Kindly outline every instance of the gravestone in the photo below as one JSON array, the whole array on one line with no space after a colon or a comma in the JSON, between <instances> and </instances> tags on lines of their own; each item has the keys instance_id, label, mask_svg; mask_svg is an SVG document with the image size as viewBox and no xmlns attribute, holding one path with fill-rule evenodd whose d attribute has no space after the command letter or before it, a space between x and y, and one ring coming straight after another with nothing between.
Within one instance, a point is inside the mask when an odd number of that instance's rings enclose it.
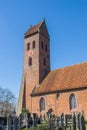
<instances>
[{"instance_id":1,"label":"gravestone","mask_svg":"<svg viewBox=\"0 0 87 130\"><path fill-rule=\"evenodd\" d=\"M84 115L82 113L81 118L81 130L86 130L85 123Z\"/></svg>"},{"instance_id":2,"label":"gravestone","mask_svg":"<svg viewBox=\"0 0 87 130\"><path fill-rule=\"evenodd\" d=\"M57 118L55 118L55 127L59 126L58 125Z\"/></svg>"},{"instance_id":3,"label":"gravestone","mask_svg":"<svg viewBox=\"0 0 87 130\"><path fill-rule=\"evenodd\" d=\"M58 117L57 118L57 126L61 126L61 120L60 116Z\"/></svg>"},{"instance_id":4,"label":"gravestone","mask_svg":"<svg viewBox=\"0 0 87 130\"><path fill-rule=\"evenodd\" d=\"M77 122L78 126L77 124L78 130L82 129L81 128L81 124L80 117L81 119L80 114L81 113L77 114Z\"/></svg>"},{"instance_id":5,"label":"gravestone","mask_svg":"<svg viewBox=\"0 0 87 130\"><path fill-rule=\"evenodd\" d=\"M7 130L12 130L12 119L11 115L8 115L7 118Z\"/></svg>"},{"instance_id":6,"label":"gravestone","mask_svg":"<svg viewBox=\"0 0 87 130\"><path fill-rule=\"evenodd\" d=\"M0 129L3 130L4 130L4 121L3 119L0 123Z\"/></svg>"},{"instance_id":7,"label":"gravestone","mask_svg":"<svg viewBox=\"0 0 87 130\"><path fill-rule=\"evenodd\" d=\"M31 116L29 122L31 127L33 124L33 120Z\"/></svg>"},{"instance_id":8,"label":"gravestone","mask_svg":"<svg viewBox=\"0 0 87 130\"><path fill-rule=\"evenodd\" d=\"M65 126L67 126L67 118L65 114Z\"/></svg>"},{"instance_id":9,"label":"gravestone","mask_svg":"<svg viewBox=\"0 0 87 130\"><path fill-rule=\"evenodd\" d=\"M28 127L32 126L31 125L31 113L27 113L28 121Z\"/></svg>"},{"instance_id":10,"label":"gravestone","mask_svg":"<svg viewBox=\"0 0 87 130\"><path fill-rule=\"evenodd\" d=\"M70 114L66 114L65 117L65 125L68 126L68 125L72 124L72 115Z\"/></svg>"},{"instance_id":11,"label":"gravestone","mask_svg":"<svg viewBox=\"0 0 87 130\"><path fill-rule=\"evenodd\" d=\"M33 126L36 127L37 126L37 122L36 113L33 113Z\"/></svg>"},{"instance_id":12,"label":"gravestone","mask_svg":"<svg viewBox=\"0 0 87 130\"><path fill-rule=\"evenodd\" d=\"M16 117L14 117L13 122L13 130L18 130L18 118Z\"/></svg>"},{"instance_id":13,"label":"gravestone","mask_svg":"<svg viewBox=\"0 0 87 130\"><path fill-rule=\"evenodd\" d=\"M20 114L18 119L19 129L20 130L21 130L22 120L22 114Z\"/></svg>"},{"instance_id":14,"label":"gravestone","mask_svg":"<svg viewBox=\"0 0 87 130\"><path fill-rule=\"evenodd\" d=\"M26 126L27 130L29 126L30 128L30 113L25 113L25 118Z\"/></svg>"},{"instance_id":15,"label":"gravestone","mask_svg":"<svg viewBox=\"0 0 87 130\"><path fill-rule=\"evenodd\" d=\"M46 120L50 119L49 118L49 113L47 111L46 116Z\"/></svg>"},{"instance_id":16,"label":"gravestone","mask_svg":"<svg viewBox=\"0 0 87 130\"><path fill-rule=\"evenodd\" d=\"M28 120L27 113L25 113L24 116L25 121L26 129L28 129Z\"/></svg>"},{"instance_id":17,"label":"gravestone","mask_svg":"<svg viewBox=\"0 0 87 130\"><path fill-rule=\"evenodd\" d=\"M64 114L62 113L60 118L61 120L61 126L64 126Z\"/></svg>"},{"instance_id":18,"label":"gravestone","mask_svg":"<svg viewBox=\"0 0 87 130\"><path fill-rule=\"evenodd\" d=\"M72 130L76 130L76 116L77 115L73 114L72 119Z\"/></svg>"}]
</instances>

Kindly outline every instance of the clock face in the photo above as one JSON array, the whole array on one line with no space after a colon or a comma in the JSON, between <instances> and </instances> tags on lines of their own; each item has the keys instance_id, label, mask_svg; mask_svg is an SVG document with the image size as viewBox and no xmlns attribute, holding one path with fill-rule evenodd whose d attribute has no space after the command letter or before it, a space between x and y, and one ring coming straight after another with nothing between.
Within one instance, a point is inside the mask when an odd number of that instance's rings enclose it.
<instances>
[{"instance_id":1,"label":"clock face","mask_svg":"<svg viewBox=\"0 0 87 130\"><path fill-rule=\"evenodd\" d=\"M31 50L29 50L28 54L29 56L33 56L33 51Z\"/></svg>"}]
</instances>

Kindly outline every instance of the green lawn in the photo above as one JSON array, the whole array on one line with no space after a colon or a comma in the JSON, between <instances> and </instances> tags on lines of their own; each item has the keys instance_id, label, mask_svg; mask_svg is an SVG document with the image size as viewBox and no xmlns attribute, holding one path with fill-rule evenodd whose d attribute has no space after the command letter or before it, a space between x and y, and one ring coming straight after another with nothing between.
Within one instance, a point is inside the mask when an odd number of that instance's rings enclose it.
<instances>
[{"instance_id":1,"label":"green lawn","mask_svg":"<svg viewBox=\"0 0 87 130\"><path fill-rule=\"evenodd\" d=\"M36 126L38 127L32 127L28 129L24 128L26 129L21 129L24 130L44 130L45 127L45 130L47 130L49 124L53 123L51 122L45 122L43 123ZM72 126L72 124L69 124L69 127L66 127L66 130L70 130L70 126ZM87 130L87 122L85 123L86 127L86 130ZM71 128L72 130L72 127ZM78 130L78 129L77 128L77 130Z\"/></svg>"},{"instance_id":2,"label":"green lawn","mask_svg":"<svg viewBox=\"0 0 87 130\"><path fill-rule=\"evenodd\" d=\"M38 127L34 127L27 129L26 128L21 130L44 130L45 127L46 129L47 124L42 124L40 125L36 126ZM66 128L66 130L70 130L70 128ZM86 124L86 128L87 130L87 126Z\"/></svg>"}]
</instances>

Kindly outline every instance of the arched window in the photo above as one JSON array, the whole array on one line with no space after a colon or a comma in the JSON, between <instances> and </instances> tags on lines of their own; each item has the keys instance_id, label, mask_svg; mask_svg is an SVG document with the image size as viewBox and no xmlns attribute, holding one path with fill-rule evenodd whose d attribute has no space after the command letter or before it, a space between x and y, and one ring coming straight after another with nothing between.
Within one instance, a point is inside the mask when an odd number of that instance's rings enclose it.
<instances>
[{"instance_id":1,"label":"arched window","mask_svg":"<svg viewBox=\"0 0 87 130\"><path fill-rule=\"evenodd\" d=\"M27 43L27 50L30 50L30 43Z\"/></svg>"},{"instance_id":2,"label":"arched window","mask_svg":"<svg viewBox=\"0 0 87 130\"><path fill-rule=\"evenodd\" d=\"M32 59L33 58L29 57L29 66L33 65L32 64Z\"/></svg>"},{"instance_id":3,"label":"arched window","mask_svg":"<svg viewBox=\"0 0 87 130\"><path fill-rule=\"evenodd\" d=\"M34 50L35 46L35 41L33 41L32 43L32 47Z\"/></svg>"},{"instance_id":4,"label":"arched window","mask_svg":"<svg viewBox=\"0 0 87 130\"><path fill-rule=\"evenodd\" d=\"M73 109L77 107L76 100L76 98L74 94L71 94L69 98L70 105L70 109Z\"/></svg>"},{"instance_id":5,"label":"arched window","mask_svg":"<svg viewBox=\"0 0 87 130\"><path fill-rule=\"evenodd\" d=\"M58 99L59 101L60 97L60 93L57 93L56 95L56 99Z\"/></svg>"},{"instance_id":6,"label":"arched window","mask_svg":"<svg viewBox=\"0 0 87 130\"><path fill-rule=\"evenodd\" d=\"M46 110L45 109L45 99L42 97L40 100L39 104L40 106L40 111Z\"/></svg>"}]
</instances>

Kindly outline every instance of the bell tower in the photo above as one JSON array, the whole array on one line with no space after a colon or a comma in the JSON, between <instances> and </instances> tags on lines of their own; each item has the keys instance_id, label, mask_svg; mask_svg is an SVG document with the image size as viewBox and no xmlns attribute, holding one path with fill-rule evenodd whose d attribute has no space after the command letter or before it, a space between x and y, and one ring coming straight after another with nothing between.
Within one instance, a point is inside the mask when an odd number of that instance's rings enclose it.
<instances>
[{"instance_id":1,"label":"bell tower","mask_svg":"<svg viewBox=\"0 0 87 130\"><path fill-rule=\"evenodd\" d=\"M23 108L27 108L30 112L32 111L31 100L31 94L35 86L39 85L44 79L50 71L50 39L46 25L45 20L42 21L42 22L36 25L30 27L26 33L25 32L24 39L24 61L23 70L22 81L19 96L18 102L18 106L17 110L19 114ZM20 107L22 108L19 108Z\"/></svg>"}]
</instances>

